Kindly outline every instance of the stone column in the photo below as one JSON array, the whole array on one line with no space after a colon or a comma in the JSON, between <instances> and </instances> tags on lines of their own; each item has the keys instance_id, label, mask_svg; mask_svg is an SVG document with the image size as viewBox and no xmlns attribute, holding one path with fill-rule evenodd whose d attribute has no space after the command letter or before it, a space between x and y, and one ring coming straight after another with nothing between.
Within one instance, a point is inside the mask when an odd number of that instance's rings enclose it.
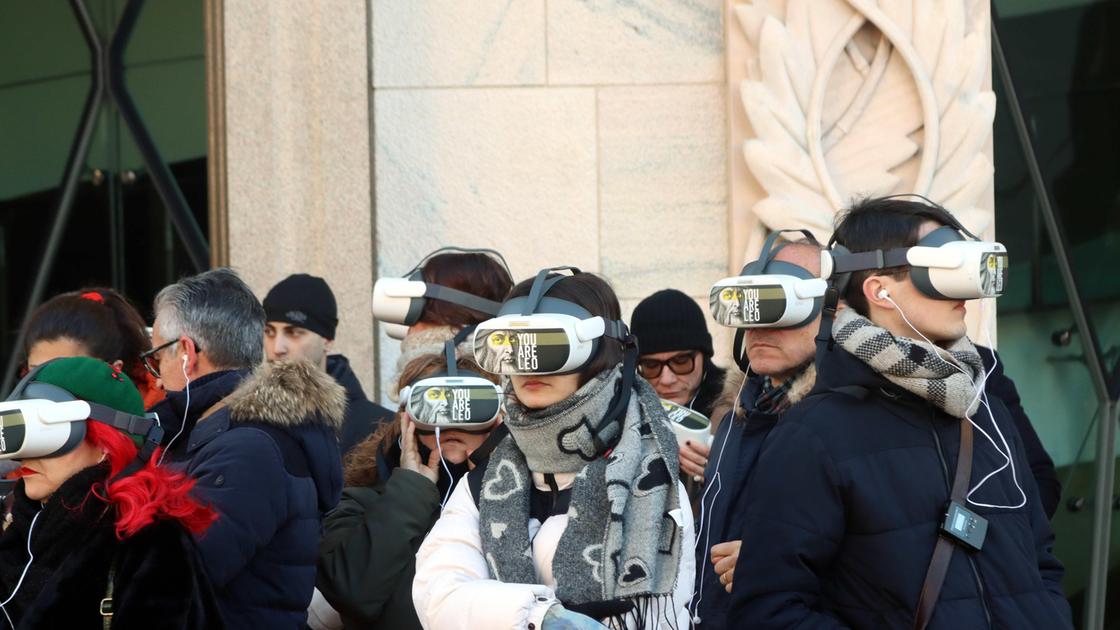
<instances>
[{"instance_id":1,"label":"stone column","mask_svg":"<svg viewBox=\"0 0 1120 630\"><path fill-rule=\"evenodd\" d=\"M224 130L224 150L229 262L261 297L275 283L294 271L324 276L337 296L340 320L335 349L347 355L368 394L374 384L374 341L370 309L373 275L372 260L368 26L367 3L353 0L309 0L305 1L241 0L223 3L213 0L207 14L220 16L222 45L207 48L223 52Z\"/></svg>"},{"instance_id":2,"label":"stone column","mask_svg":"<svg viewBox=\"0 0 1120 630\"><path fill-rule=\"evenodd\" d=\"M829 237L835 213L856 198L916 191L949 208L972 232L994 238L994 193L991 138L996 98L990 87L990 15L986 0L785 0L763 1L728 0L726 6L728 25L728 106L731 134L731 265L735 267L755 257L768 230L789 227L811 229L820 239ZM994 307L969 304L970 331L974 339L986 340L979 327L981 315L994 334Z\"/></svg>"},{"instance_id":3,"label":"stone column","mask_svg":"<svg viewBox=\"0 0 1120 630\"><path fill-rule=\"evenodd\" d=\"M639 299L660 288L676 287L699 299L707 312L707 288L727 273L726 162L727 133L724 112L722 0L646 0L642 2L555 0L432 0L426 1L372 0L372 43L377 273L402 275L429 251L444 245L491 247L505 254L518 281L547 265L570 264L602 273L615 285L627 315ZM382 336L380 356L383 380L393 373L398 345Z\"/></svg>"}]
</instances>

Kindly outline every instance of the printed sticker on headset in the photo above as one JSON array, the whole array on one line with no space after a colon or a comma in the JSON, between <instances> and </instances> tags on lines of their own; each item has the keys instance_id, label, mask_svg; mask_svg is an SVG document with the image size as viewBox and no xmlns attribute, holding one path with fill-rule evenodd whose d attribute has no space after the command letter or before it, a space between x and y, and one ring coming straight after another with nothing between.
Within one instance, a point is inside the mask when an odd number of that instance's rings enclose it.
<instances>
[{"instance_id":1,"label":"printed sticker on headset","mask_svg":"<svg viewBox=\"0 0 1120 630\"><path fill-rule=\"evenodd\" d=\"M476 357L479 361L479 365L486 371L497 374L552 373L561 370L567 361L569 354L569 342L567 334L560 328L522 330L512 329L499 329L485 331L485 338L476 342Z\"/></svg>"},{"instance_id":2,"label":"printed sticker on headset","mask_svg":"<svg viewBox=\"0 0 1120 630\"><path fill-rule=\"evenodd\" d=\"M710 305L714 319L720 324L732 327L770 324L779 321L785 312L787 302L784 289L779 285L760 285L756 286L731 286L717 287L710 296Z\"/></svg>"},{"instance_id":3,"label":"printed sticker on headset","mask_svg":"<svg viewBox=\"0 0 1120 630\"><path fill-rule=\"evenodd\" d=\"M26 429L24 415L17 408L4 411L0 411L0 454L15 453L21 449L24 442Z\"/></svg>"},{"instance_id":4,"label":"printed sticker on headset","mask_svg":"<svg viewBox=\"0 0 1120 630\"><path fill-rule=\"evenodd\" d=\"M1003 293L1007 284L1009 268L1009 259L1006 252L985 252L981 257L980 280L980 291L983 296L997 296Z\"/></svg>"},{"instance_id":5,"label":"printed sticker on headset","mask_svg":"<svg viewBox=\"0 0 1120 630\"><path fill-rule=\"evenodd\" d=\"M488 422L495 417L500 406L498 395L493 387L465 386L432 386L415 388L410 395L409 409L418 423L432 425L445 425L479 423Z\"/></svg>"}]
</instances>

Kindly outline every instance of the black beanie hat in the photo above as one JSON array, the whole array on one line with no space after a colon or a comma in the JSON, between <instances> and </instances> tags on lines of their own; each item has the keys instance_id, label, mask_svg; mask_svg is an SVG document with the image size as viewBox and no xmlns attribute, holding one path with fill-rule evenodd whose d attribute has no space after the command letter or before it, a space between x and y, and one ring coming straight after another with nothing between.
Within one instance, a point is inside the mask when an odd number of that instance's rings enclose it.
<instances>
[{"instance_id":1,"label":"black beanie hat","mask_svg":"<svg viewBox=\"0 0 1120 630\"><path fill-rule=\"evenodd\" d=\"M710 358L713 354L712 337L708 331L703 312L695 301L679 290L666 289L657 292L641 301L634 310L631 319L631 331L638 339L639 352L644 355L671 351L698 350Z\"/></svg>"},{"instance_id":2,"label":"black beanie hat","mask_svg":"<svg viewBox=\"0 0 1120 630\"><path fill-rule=\"evenodd\" d=\"M309 330L328 340L334 339L337 325L337 305L332 291L322 278L305 274L292 274L273 287L262 301L267 321L283 322Z\"/></svg>"}]
</instances>

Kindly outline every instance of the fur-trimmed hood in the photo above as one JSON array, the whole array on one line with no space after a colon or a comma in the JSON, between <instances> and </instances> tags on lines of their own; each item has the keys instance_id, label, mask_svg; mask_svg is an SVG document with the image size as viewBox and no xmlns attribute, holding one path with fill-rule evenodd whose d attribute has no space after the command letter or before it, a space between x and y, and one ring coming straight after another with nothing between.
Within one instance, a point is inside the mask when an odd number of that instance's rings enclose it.
<instances>
[{"instance_id":1,"label":"fur-trimmed hood","mask_svg":"<svg viewBox=\"0 0 1120 630\"><path fill-rule=\"evenodd\" d=\"M231 419L235 421L259 421L283 427L315 423L324 424L336 430L340 428L345 418L347 403L347 391L328 374L310 362L303 359L287 359L282 361L261 363L223 403L229 407Z\"/></svg>"},{"instance_id":2,"label":"fur-trimmed hood","mask_svg":"<svg viewBox=\"0 0 1120 630\"><path fill-rule=\"evenodd\" d=\"M734 365L727 369L722 392L716 400L713 406L712 420L714 425L713 430L735 406L743 386L744 373ZM816 365L811 362L801 374L797 376L788 393L788 399L792 404L798 402L807 396L814 386L816 381ZM736 410L736 419L742 418L744 413L741 406Z\"/></svg>"}]
</instances>

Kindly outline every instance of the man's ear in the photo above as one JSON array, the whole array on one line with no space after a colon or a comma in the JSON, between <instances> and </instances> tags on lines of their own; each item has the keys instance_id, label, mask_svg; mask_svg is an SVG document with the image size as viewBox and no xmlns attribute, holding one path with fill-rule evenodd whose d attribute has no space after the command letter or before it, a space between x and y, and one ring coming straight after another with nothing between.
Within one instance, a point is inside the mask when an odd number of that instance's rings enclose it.
<instances>
[{"instance_id":1,"label":"man's ear","mask_svg":"<svg viewBox=\"0 0 1120 630\"><path fill-rule=\"evenodd\" d=\"M862 288L863 294L869 305L884 309L892 309L894 308L890 301L884 296L889 294L893 284L887 276L870 276L864 280Z\"/></svg>"}]
</instances>

